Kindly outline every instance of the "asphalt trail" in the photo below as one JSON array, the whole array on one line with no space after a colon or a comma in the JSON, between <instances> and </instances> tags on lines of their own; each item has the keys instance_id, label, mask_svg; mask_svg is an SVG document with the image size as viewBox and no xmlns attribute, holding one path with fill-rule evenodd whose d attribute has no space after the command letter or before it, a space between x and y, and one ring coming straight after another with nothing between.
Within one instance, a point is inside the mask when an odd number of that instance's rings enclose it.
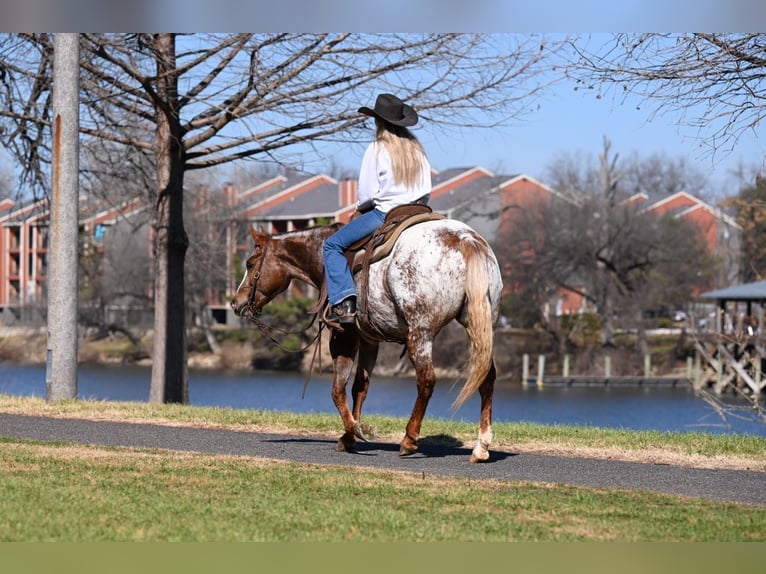
<instances>
[{"instance_id":1,"label":"asphalt trail","mask_svg":"<svg viewBox=\"0 0 766 574\"><path fill-rule=\"evenodd\" d=\"M474 479L490 479L555 483L613 489L643 490L689 497L766 506L766 473L751 471L696 469L677 466L491 451L491 462L484 464L469 464L470 448L424 440L419 453L408 457L398 456L399 444L380 442L360 443L357 454L335 452L335 439L158 425L66 419L0 413L0 437L13 438L36 441L159 449L260 457L306 463L386 469L429 475L453 476Z\"/></svg>"}]
</instances>

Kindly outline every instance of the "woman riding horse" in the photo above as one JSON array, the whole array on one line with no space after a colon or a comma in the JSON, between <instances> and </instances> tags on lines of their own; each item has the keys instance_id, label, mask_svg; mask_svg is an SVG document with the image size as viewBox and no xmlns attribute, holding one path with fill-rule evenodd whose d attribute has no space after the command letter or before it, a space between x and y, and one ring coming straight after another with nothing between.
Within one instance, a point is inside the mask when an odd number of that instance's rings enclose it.
<instances>
[{"instance_id":1,"label":"woman riding horse","mask_svg":"<svg viewBox=\"0 0 766 574\"><path fill-rule=\"evenodd\" d=\"M388 255L367 267L365 318L356 328L333 329L329 345L333 363L332 399L344 425L336 449L354 453L357 438L368 441L375 432L362 418L362 407L366 397L381 341L403 343L416 374L417 396L400 445L400 455L417 453L422 421L436 382L433 360L433 341L442 328L454 320L464 326L469 340L465 381L454 403L456 409L477 391L480 397L479 433L469 461L482 462L490 460L489 447L492 440L492 400L496 371L493 358L493 327L498 318L502 281L499 264L488 242L465 223L445 217L421 222L402 231ZM247 260L245 274L230 304L237 315L249 318L260 326L259 316L261 309L297 279L319 289L326 283L332 308L325 320L331 323L355 323L356 287L343 253L347 247L381 227L387 212L401 204L428 201L431 191L430 166L420 143L407 129L418 121L417 113L390 93L379 95L374 109L360 108L360 112L375 117L377 139L366 149L359 179L359 210L365 212L344 226L337 223L270 235L250 229L255 248ZM345 390L356 363L350 404ZM370 199L373 208L367 211L362 205ZM361 287L362 276L356 275Z\"/></svg>"},{"instance_id":2,"label":"woman riding horse","mask_svg":"<svg viewBox=\"0 0 766 574\"><path fill-rule=\"evenodd\" d=\"M356 288L344 254L347 248L361 239L371 234L383 224L386 214L395 207L409 203L427 203L431 192L431 167L421 144L408 128L418 123L418 116L415 110L393 95L384 93L377 97L374 108L362 107L357 111L375 118L376 138L367 148L362 160L358 182L358 210L362 213L325 240L323 251L325 266L325 277L331 309L326 318L327 323L353 323L356 312Z\"/></svg>"}]
</instances>

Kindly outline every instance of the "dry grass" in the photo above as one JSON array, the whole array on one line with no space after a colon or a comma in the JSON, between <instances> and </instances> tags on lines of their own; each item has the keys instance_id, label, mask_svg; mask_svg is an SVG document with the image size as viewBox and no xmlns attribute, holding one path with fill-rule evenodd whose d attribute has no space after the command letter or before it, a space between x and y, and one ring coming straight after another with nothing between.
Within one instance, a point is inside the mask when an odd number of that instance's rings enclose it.
<instances>
[{"instance_id":1,"label":"dry grass","mask_svg":"<svg viewBox=\"0 0 766 574\"><path fill-rule=\"evenodd\" d=\"M748 470L753 471L766 472L766 459L759 459L748 456L739 456L732 454L724 454L709 456L685 452L683 448L672 445L663 448L651 447L638 450L630 448L610 447L594 447L579 445L536 443L532 441L528 441L511 450L523 453L623 461L662 465L668 465L710 469Z\"/></svg>"}]
</instances>

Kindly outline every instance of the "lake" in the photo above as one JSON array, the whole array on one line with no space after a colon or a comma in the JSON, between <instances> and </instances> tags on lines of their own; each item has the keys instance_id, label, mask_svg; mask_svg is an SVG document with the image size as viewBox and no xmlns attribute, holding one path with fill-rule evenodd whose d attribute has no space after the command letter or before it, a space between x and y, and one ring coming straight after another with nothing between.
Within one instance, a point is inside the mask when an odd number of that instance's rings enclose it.
<instances>
[{"instance_id":1,"label":"lake","mask_svg":"<svg viewBox=\"0 0 766 574\"><path fill-rule=\"evenodd\" d=\"M580 425L621 429L740 434L766 436L766 422L756 420L751 411L740 411L738 417L729 417L728 426L709 404L684 385L655 387L630 385L522 387L516 384L497 382L495 390L493 417L495 422L527 422L551 425ZM331 376L312 375L302 399L305 376L296 373L288 374L270 372L226 373L191 371L189 383L190 405L273 410L303 413L316 412L337 413L330 397ZM149 397L150 369L142 367L81 366L78 372L78 397L84 399L145 402ZM364 409L364 413L408 417L417 394L414 379L378 377L373 379ZM462 382L446 379L438 381L425 417L478 422L479 398L473 395L456 413L450 409ZM0 393L18 396L45 397L45 366L24 366L0 364ZM745 407L747 403L725 395L721 400L731 407Z\"/></svg>"}]
</instances>

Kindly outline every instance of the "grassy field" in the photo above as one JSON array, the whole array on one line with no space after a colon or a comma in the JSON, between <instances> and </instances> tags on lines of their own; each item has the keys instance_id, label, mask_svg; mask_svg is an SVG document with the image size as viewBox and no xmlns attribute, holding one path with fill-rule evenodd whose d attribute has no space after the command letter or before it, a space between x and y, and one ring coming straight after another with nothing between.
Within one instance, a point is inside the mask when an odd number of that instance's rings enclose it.
<instances>
[{"instance_id":1,"label":"grassy field","mask_svg":"<svg viewBox=\"0 0 766 574\"><path fill-rule=\"evenodd\" d=\"M0 541L317 541L460 542L483 541L766 541L766 514L762 507L707 501L649 493L518 482L465 480L415 474L295 464L256 458L40 443L0 439ZM496 426L497 448L521 452L544 451L651 461L673 459L677 464L766 470L766 440L760 438L690 434L607 431L577 427L501 424ZM48 404L44 400L0 395L0 411L41 415L331 435L339 434L337 417L168 405L77 401ZM476 431L473 425L425 419L423 434L472 441ZM397 441L405 423L399 418L369 417L384 440Z\"/></svg>"}]
</instances>

